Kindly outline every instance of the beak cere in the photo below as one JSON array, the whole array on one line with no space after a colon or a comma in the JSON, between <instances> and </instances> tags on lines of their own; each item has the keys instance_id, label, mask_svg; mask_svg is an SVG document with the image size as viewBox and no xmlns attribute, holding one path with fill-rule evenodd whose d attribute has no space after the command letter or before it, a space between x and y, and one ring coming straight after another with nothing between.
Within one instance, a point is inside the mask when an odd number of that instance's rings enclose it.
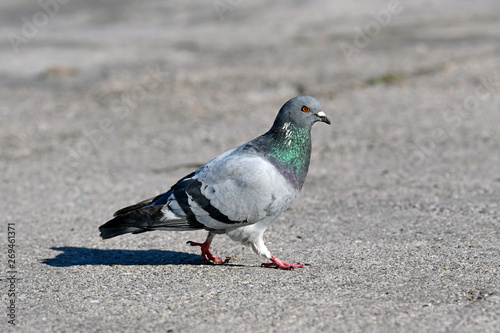
<instances>
[{"instance_id":1,"label":"beak cere","mask_svg":"<svg viewBox=\"0 0 500 333\"><path fill-rule=\"evenodd\" d=\"M327 118L326 114L322 111L321 111L316 114L316 115L320 120L321 121L328 124L329 125L331 125L331 123L329 119Z\"/></svg>"}]
</instances>

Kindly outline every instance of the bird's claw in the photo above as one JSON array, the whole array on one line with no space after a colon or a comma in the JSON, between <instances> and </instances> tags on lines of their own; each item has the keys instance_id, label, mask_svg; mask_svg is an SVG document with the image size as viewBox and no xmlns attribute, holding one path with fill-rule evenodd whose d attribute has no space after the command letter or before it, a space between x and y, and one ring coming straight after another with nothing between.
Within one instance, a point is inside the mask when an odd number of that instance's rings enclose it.
<instances>
[{"instance_id":1,"label":"bird's claw","mask_svg":"<svg viewBox=\"0 0 500 333\"><path fill-rule=\"evenodd\" d=\"M227 257L223 259L214 257L215 260L210 260L206 261L207 263L218 264L224 264L228 263L232 260L237 260L237 258L235 257Z\"/></svg>"},{"instance_id":2,"label":"bird's claw","mask_svg":"<svg viewBox=\"0 0 500 333\"><path fill-rule=\"evenodd\" d=\"M238 258L232 257L227 257L224 259L219 258L214 256L209 250L209 248L211 243L209 242L199 243L191 241L187 241L187 245L188 244L192 246L199 246L201 249L201 257L204 262L208 264L208 263L217 264L223 264L227 263L231 260L235 260Z\"/></svg>"},{"instance_id":3,"label":"bird's claw","mask_svg":"<svg viewBox=\"0 0 500 333\"><path fill-rule=\"evenodd\" d=\"M271 253L271 258L269 259L273 262L269 263L265 263L261 264L261 267L273 267L285 270L292 270L296 268L302 268L306 265L298 263L287 263L279 259L273 255Z\"/></svg>"},{"instance_id":4,"label":"bird's claw","mask_svg":"<svg viewBox=\"0 0 500 333\"><path fill-rule=\"evenodd\" d=\"M304 267L304 265L293 263L290 264L286 263L284 264L286 265L281 265L279 266L273 263L263 263L262 262L261 267L273 268L285 270L293 270L296 268L300 268Z\"/></svg>"},{"instance_id":5,"label":"bird's claw","mask_svg":"<svg viewBox=\"0 0 500 333\"><path fill-rule=\"evenodd\" d=\"M273 263L263 263L262 262L261 267L272 268L278 269L279 268L285 270L294 270L294 267L292 266L287 266L279 267Z\"/></svg>"}]
</instances>

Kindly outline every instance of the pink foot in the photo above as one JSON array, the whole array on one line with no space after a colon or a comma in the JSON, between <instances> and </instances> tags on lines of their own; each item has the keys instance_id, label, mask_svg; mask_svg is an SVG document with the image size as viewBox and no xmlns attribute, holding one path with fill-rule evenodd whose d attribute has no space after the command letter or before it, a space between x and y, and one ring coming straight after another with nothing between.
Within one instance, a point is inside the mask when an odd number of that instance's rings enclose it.
<instances>
[{"instance_id":1,"label":"pink foot","mask_svg":"<svg viewBox=\"0 0 500 333\"><path fill-rule=\"evenodd\" d=\"M211 263L209 262L218 263L225 263L229 261L228 259L224 259L218 258L211 254L212 253L208 250L211 244L211 242L206 241L203 243L198 243L190 241L186 243L192 246L200 246L202 252L201 255L202 258L205 263Z\"/></svg>"},{"instance_id":2,"label":"pink foot","mask_svg":"<svg viewBox=\"0 0 500 333\"><path fill-rule=\"evenodd\" d=\"M295 268L301 268L305 266L302 264L292 263L288 263L284 262L273 255L271 253L271 258L269 259L273 262L271 263L263 263L262 266L265 267L274 267L286 270L291 270Z\"/></svg>"}]
</instances>

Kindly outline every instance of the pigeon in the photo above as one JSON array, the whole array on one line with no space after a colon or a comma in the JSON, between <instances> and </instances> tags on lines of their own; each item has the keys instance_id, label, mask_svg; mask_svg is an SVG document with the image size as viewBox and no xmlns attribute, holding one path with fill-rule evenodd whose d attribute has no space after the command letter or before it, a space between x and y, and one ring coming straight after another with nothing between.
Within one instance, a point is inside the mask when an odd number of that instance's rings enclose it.
<instances>
[{"instance_id":1,"label":"pigeon","mask_svg":"<svg viewBox=\"0 0 500 333\"><path fill-rule=\"evenodd\" d=\"M213 255L209 249L215 235L226 234L233 240L251 246L254 252L267 258L271 261L261 265L265 267L273 267L287 270L304 267L304 264L284 262L272 254L265 245L263 238L264 233L277 217L290 207L298 195L304 183L309 168L311 153L311 129L313 124L317 122L331 123L316 99L309 96L298 96L289 100L281 107L270 130L264 134L242 145L223 153L180 180L166 192L117 211L112 219L99 227L101 238L106 239L129 233L136 234L149 231L160 230L174 231L203 229L208 231L208 235L204 243L188 242L191 246L200 246L201 256L206 263L224 263L233 258L222 259Z\"/></svg>"}]
</instances>

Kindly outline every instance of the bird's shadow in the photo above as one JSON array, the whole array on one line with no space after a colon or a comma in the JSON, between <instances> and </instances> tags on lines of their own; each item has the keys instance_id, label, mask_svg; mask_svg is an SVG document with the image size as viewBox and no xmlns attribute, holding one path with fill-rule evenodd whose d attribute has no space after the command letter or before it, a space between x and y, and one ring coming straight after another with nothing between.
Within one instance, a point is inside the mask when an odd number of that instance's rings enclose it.
<instances>
[{"instance_id":1,"label":"bird's shadow","mask_svg":"<svg viewBox=\"0 0 500 333\"><path fill-rule=\"evenodd\" d=\"M181 252L158 250L142 250L102 249L96 249L81 247L53 247L50 249L63 252L53 258L45 259L42 262L50 266L57 267L63 267L87 265L180 265L200 265L204 264L199 255Z\"/></svg>"}]
</instances>

